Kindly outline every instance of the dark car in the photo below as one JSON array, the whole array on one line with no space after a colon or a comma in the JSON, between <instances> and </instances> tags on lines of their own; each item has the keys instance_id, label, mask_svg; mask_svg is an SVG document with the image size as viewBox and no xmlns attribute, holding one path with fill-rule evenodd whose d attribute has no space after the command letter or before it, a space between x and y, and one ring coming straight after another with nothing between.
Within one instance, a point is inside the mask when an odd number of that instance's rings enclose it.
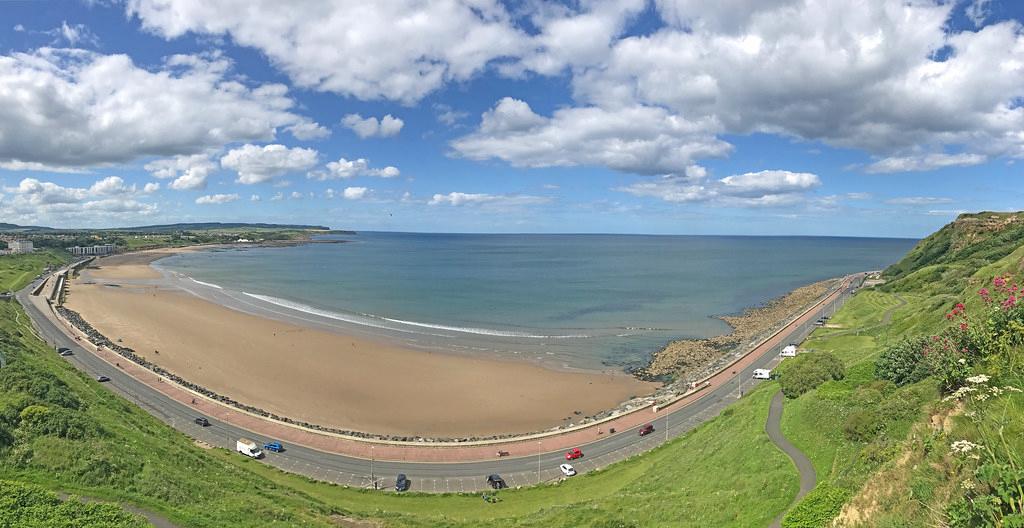
<instances>
[{"instance_id":1,"label":"dark car","mask_svg":"<svg viewBox=\"0 0 1024 528\"><path fill-rule=\"evenodd\" d=\"M499 489L507 488L507 483L499 476L501 475L494 474L487 476L487 481L490 486L494 489L498 490Z\"/></svg>"},{"instance_id":2,"label":"dark car","mask_svg":"<svg viewBox=\"0 0 1024 528\"><path fill-rule=\"evenodd\" d=\"M207 418L203 417L195 417L194 422L198 425L202 427L206 427L210 425L210 424Z\"/></svg>"},{"instance_id":3,"label":"dark car","mask_svg":"<svg viewBox=\"0 0 1024 528\"><path fill-rule=\"evenodd\" d=\"M655 431L653 424L645 424L639 431L639 436L645 436Z\"/></svg>"},{"instance_id":4,"label":"dark car","mask_svg":"<svg viewBox=\"0 0 1024 528\"><path fill-rule=\"evenodd\" d=\"M63 347L61 347L57 349L59 355L64 356L68 356L72 354L72 352L69 348Z\"/></svg>"},{"instance_id":5,"label":"dark car","mask_svg":"<svg viewBox=\"0 0 1024 528\"><path fill-rule=\"evenodd\" d=\"M97 376L96 381L99 382L106 382L110 381L110 378L106 376L100 375L102 376Z\"/></svg>"},{"instance_id":6,"label":"dark car","mask_svg":"<svg viewBox=\"0 0 1024 528\"><path fill-rule=\"evenodd\" d=\"M403 492L408 490L410 486L410 482L405 474L398 474L396 478L396 482L395 487L396 492Z\"/></svg>"}]
</instances>

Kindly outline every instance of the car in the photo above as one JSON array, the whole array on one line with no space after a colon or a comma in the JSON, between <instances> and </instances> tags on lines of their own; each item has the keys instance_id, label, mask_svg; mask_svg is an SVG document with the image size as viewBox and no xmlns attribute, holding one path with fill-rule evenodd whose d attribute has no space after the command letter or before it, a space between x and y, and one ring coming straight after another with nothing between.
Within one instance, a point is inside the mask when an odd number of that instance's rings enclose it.
<instances>
[{"instance_id":1,"label":"car","mask_svg":"<svg viewBox=\"0 0 1024 528\"><path fill-rule=\"evenodd\" d=\"M492 474L487 477L487 482L492 488L497 490L507 488L507 485L501 476L497 474Z\"/></svg>"},{"instance_id":2,"label":"car","mask_svg":"<svg viewBox=\"0 0 1024 528\"><path fill-rule=\"evenodd\" d=\"M565 460L573 460L581 458L584 456L582 452L579 448L573 448L573 449L565 453Z\"/></svg>"},{"instance_id":3,"label":"car","mask_svg":"<svg viewBox=\"0 0 1024 528\"><path fill-rule=\"evenodd\" d=\"M645 436L655 431L653 424L645 424L639 431L639 436Z\"/></svg>"},{"instance_id":4,"label":"car","mask_svg":"<svg viewBox=\"0 0 1024 528\"><path fill-rule=\"evenodd\" d=\"M110 378L106 376L102 375L96 377L96 381L101 383L104 382L109 382Z\"/></svg>"},{"instance_id":5,"label":"car","mask_svg":"<svg viewBox=\"0 0 1024 528\"><path fill-rule=\"evenodd\" d=\"M560 471L566 476L568 477L576 475L577 473L573 466L567 463L564 463L559 466Z\"/></svg>"},{"instance_id":6,"label":"car","mask_svg":"<svg viewBox=\"0 0 1024 528\"><path fill-rule=\"evenodd\" d=\"M73 353L70 349L66 348L61 348L59 351L59 355L65 357L71 356L74 354Z\"/></svg>"},{"instance_id":7,"label":"car","mask_svg":"<svg viewBox=\"0 0 1024 528\"><path fill-rule=\"evenodd\" d=\"M194 423L202 427L206 427L210 425L210 423L207 418L203 417L197 417L194 419Z\"/></svg>"},{"instance_id":8,"label":"car","mask_svg":"<svg viewBox=\"0 0 1024 528\"><path fill-rule=\"evenodd\" d=\"M271 441L273 442L268 442L264 443L263 448L265 450L277 453L284 451L282 444L276 441Z\"/></svg>"},{"instance_id":9,"label":"car","mask_svg":"<svg viewBox=\"0 0 1024 528\"><path fill-rule=\"evenodd\" d=\"M395 491L398 492L403 492L408 490L410 486L410 482L405 474L398 474L396 478Z\"/></svg>"}]
</instances>

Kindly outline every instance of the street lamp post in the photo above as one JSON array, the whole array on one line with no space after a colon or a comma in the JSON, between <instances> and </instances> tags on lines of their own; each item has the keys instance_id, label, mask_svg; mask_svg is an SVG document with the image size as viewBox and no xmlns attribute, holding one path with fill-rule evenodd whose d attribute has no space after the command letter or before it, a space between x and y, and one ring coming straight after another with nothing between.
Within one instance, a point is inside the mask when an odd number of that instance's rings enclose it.
<instances>
[{"instance_id":1,"label":"street lamp post","mask_svg":"<svg viewBox=\"0 0 1024 528\"><path fill-rule=\"evenodd\" d=\"M538 441L537 464L538 484L542 483L541 482L541 443L542 442Z\"/></svg>"},{"instance_id":2,"label":"street lamp post","mask_svg":"<svg viewBox=\"0 0 1024 528\"><path fill-rule=\"evenodd\" d=\"M374 472L374 447L375 446L371 445L371 467L370 465L371 473L370 477L373 486L376 491L377 487L377 483Z\"/></svg>"}]
</instances>

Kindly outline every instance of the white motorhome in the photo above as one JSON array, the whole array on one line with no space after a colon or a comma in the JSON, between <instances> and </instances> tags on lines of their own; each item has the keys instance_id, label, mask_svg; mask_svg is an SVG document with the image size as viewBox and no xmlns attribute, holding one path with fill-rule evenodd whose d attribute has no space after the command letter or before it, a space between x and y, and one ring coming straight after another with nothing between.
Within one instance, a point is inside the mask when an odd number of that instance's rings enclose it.
<instances>
[{"instance_id":1,"label":"white motorhome","mask_svg":"<svg viewBox=\"0 0 1024 528\"><path fill-rule=\"evenodd\" d=\"M236 445L236 449L238 452L255 459L260 458L263 454L256 443L248 439L242 438L237 440Z\"/></svg>"},{"instance_id":2,"label":"white motorhome","mask_svg":"<svg viewBox=\"0 0 1024 528\"><path fill-rule=\"evenodd\" d=\"M795 357L797 354L797 345L791 344L783 348L780 354L781 357Z\"/></svg>"},{"instance_id":3,"label":"white motorhome","mask_svg":"<svg viewBox=\"0 0 1024 528\"><path fill-rule=\"evenodd\" d=\"M759 379L766 380L770 379L771 373L770 369L755 369L753 372L753 379Z\"/></svg>"}]
</instances>

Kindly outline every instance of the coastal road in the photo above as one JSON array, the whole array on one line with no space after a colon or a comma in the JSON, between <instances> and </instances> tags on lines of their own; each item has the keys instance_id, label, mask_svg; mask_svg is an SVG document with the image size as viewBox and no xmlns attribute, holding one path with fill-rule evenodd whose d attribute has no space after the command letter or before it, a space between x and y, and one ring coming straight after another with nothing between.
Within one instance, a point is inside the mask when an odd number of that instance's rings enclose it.
<instances>
[{"instance_id":1,"label":"coastal road","mask_svg":"<svg viewBox=\"0 0 1024 528\"><path fill-rule=\"evenodd\" d=\"M561 478L558 465L565 461L563 450L527 456L468 462L409 462L369 459L325 452L298 445L287 445L283 453L268 453L262 462L319 480L350 486L392 488L397 473L408 474L413 490L428 492L471 492L486 489L486 476L497 472L513 487L526 486ZM814 322L818 317L832 314L849 297L851 288L847 288L831 301L821 306L802 323L784 332L776 345L745 365L732 371L730 381L710 388L695 401L649 422L657 429L653 434L641 437L636 428L603 435L600 439L580 446L586 456L571 462L581 474L644 452L688 431L717 415L758 381L750 379L755 368L771 368L779 360L778 354L786 343L801 341L815 329ZM46 305L31 297L30 286L17 293L17 297L42 337L52 346L70 348L74 354L67 358L75 367L92 376L104 375L111 379L104 385L184 434L211 445L233 450L237 439L243 437L263 439L263 435L211 418L209 427L195 425L196 410L168 396L118 369L97 356L68 335L45 313Z\"/></svg>"}]
</instances>

